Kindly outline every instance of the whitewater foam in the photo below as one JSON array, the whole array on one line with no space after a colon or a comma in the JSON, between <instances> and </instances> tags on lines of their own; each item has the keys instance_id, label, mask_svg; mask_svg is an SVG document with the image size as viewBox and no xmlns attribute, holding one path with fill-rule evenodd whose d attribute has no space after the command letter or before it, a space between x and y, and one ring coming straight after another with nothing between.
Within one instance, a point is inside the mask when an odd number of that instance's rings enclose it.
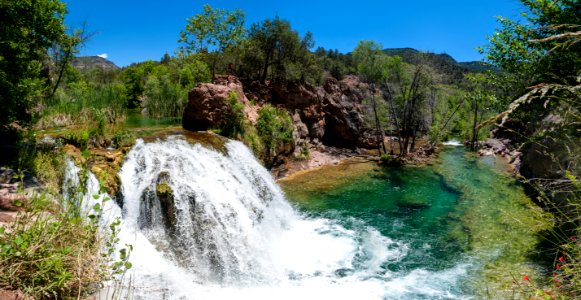
<instances>
[{"instance_id":1,"label":"whitewater foam","mask_svg":"<svg viewBox=\"0 0 581 300\"><path fill-rule=\"evenodd\" d=\"M464 145L460 142L454 139L441 143L445 146L462 146Z\"/></svg>"},{"instance_id":2,"label":"whitewater foam","mask_svg":"<svg viewBox=\"0 0 581 300\"><path fill-rule=\"evenodd\" d=\"M437 271L418 270L391 272L387 265L395 264L406 256L409 247L405 242L392 240L370 226L357 226L353 229L345 229L338 220L307 217L300 214L289 204L275 181L243 144L232 140L226 143L227 154L196 144L192 145L178 136L150 143L139 140L129 153L119 175L122 180L123 210L113 201L108 201L104 209L110 213L104 218L104 223L121 217L120 245L131 244L134 250L130 257L133 267L126 276L131 279L128 285L134 299L364 299L463 298L452 289L467 272L469 265L459 264L451 270ZM170 188L174 209L169 211L177 217L174 223L168 221L167 203L155 192L161 177ZM91 173L88 183L94 193L98 182ZM158 215L155 219L145 216L144 206ZM72 170L68 177L78 176Z\"/></svg>"}]
</instances>

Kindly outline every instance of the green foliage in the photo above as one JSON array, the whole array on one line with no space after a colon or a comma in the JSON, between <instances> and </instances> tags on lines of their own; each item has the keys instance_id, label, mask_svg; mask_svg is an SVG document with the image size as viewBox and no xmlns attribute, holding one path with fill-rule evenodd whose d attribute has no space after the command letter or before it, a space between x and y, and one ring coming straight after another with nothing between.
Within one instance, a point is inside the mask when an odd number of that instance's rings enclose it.
<instances>
[{"instance_id":1,"label":"green foliage","mask_svg":"<svg viewBox=\"0 0 581 300\"><path fill-rule=\"evenodd\" d=\"M209 81L210 77L208 67L194 56L190 57L186 57L180 55L167 63L158 65L153 68L147 78L143 87L143 94L141 107L146 108L148 117L155 118L181 118L188 99L188 93L197 83Z\"/></svg>"},{"instance_id":2,"label":"green foliage","mask_svg":"<svg viewBox=\"0 0 581 300\"><path fill-rule=\"evenodd\" d=\"M490 78L481 72L480 74L471 74L466 76L470 85L470 89L466 97L468 104L468 113L472 122L470 133L471 149L475 151L477 142L479 139L479 133L481 128L479 125L487 118L496 113L496 110L493 110L498 100L492 91Z\"/></svg>"},{"instance_id":3,"label":"green foliage","mask_svg":"<svg viewBox=\"0 0 581 300\"><path fill-rule=\"evenodd\" d=\"M277 17L252 24L248 35L248 39L244 45L243 56L243 63L241 73L245 76L265 82L268 79L283 83L290 82L320 82L321 73L313 54L309 51L314 45L314 41L311 33L307 32L303 38L300 38L297 32L292 29L289 22Z\"/></svg>"},{"instance_id":4,"label":"green foliage","mask_svg":"<svg viewBox=\"0 0 581 300\"><path fill-rule=\"evenodd\" d=\"M131 146L135 143L136 137L130 131L124 130L120 130L115 132L112 138L112 147L116 148L120 148L124 147Z\"/></svg>"},{"instance_id":5,"label":"green foliage","mask_svg":"<svg viewBox=\"0 0 581 300\"><path fill-rule=\"evenodd\" d=\"M103 134L107 125L118 123L124 121L126 113L126 90L124 85L119 83L115 83L100 85L90 85L82 81L67 84L65 88L59 88L54 97L43 101L45 108L40 114L39 119L36 124L36 129L43 129L61 126L80 125L85 125L96 129L98 134Z\"/></svg>"},{"instance_id":6,"label":"green foliage","mask_svg":"<svg viewBox=\"0 0 581 300\"><path fill-rule=\"evenodd\" d=\"M46 69L45 61L48 48L61 42L66 36L65 32L64 17L66 12L65 4L57 0L41 0L37 1L15 0L0 2L0 44L0 102L2 106L2 114L0 114L0 135L4 138L4 143L8 142L5 135L12 131L7 125L12 122L17 121L25 124L30 121L30 108L38 98L42 96L48 87L46 79L42 71Z\"/></svg>"},{"instance_id":7,"label":"green foliage","mask_svg":"<svg viewBox=\"0 0 581 300\"><path fill-rule=\"evenodd\" d=\"M402 58L395 56L392 57L384 55L379 56L378 66L380 72L375 71L374 78L382 80L382 88L386 96L384 97L389 107L391 124L395 129L399 137L398 141L400 151L399 156L405 156L409 152L414 150L416 138L422 134L427 133L429 129L433 124L436 118L436 111L437 103L442 100L437 97L438 86L435 85L435 76L433 71L424 61L420 60L417 65L409 65L403 62Z\"/></svg>"},{"instance_id":8,"label":"green foliage","mask_svg":"<svg viewBox=\"0 0 581 300\"><path fill-rule=\"evenodd\" d=\"M486 58L491 62L516 78L515 82L521 82L518 86L513 86L513 90L518 88L520 94L524 93L523 87L541 82L574 83L581 64L581 45L576 38L568 39L566 35L578 31L581 25L580 2L575 0L520 0L529 11L522 14L527 23L498 17L499 29L489 38L489 44L482 48L481 52L486 53Z\"/></svg>"},{"instance_id":9,"label":"green foliage","mask_svg":"<svg viewBox=\"0 0 581 300\"><path fill-rule=\"evenodd\" d=\"M361 41L353 52L353 60L357 67L357 71L364 81L372 83L378 83L382 82L387 71L382 66L385 58L382 52L382 45L373 41Z\"/></svg>"},{"instance_id":10,"label":"green foliage","mask_svg":"<svg viewBox=\"0 0 581 300\"><path fill-rule=\"evenodd\" d=\"M170 72L172 77L172 81L180 85L188 91L194 88L198 83L209 82L211 81L211 76L210 71L207 65L195 56L190 56L186 57L179 55L170 61Z\"/></svg>"},{"instance_id":11,"label":"green foliage","mask_svg":"<svg viewBox=\"0 0 581 300\"><path fill-rule=\"evenodd\" d=\"M580 2L572 0L546 0L542 1L520 0L529 11L521 15L528 22L524 23L503 18L499 18L500 28L489 40L490 44L481 50L487 54L487 59L505 71L505 75L493 77L493 82L500 92L500 96L505 98L501 103L507 106L504 112L486 121L485 125L498 123L502 134L510 134L524 152L535 153L539 161L525 161L521 167L521 174L527 177L527 182L544 208L553 213L556 220L556 227L547 234L547 245L540 250L554 254L555 259L554 266L548 279L549 284L542 284L539 280L533 283L526 278L520 288L526 297L540 297L552 299L577 299L581 295L580 264L579 258L581 246L579 242L581 203L578 179L581 162L580 132L579 128L581 103L579 68L581 64L581 46L578 36L581 27ZM527 164L542 164L544 171L526 171ZM512 88L513 93L501 93ZM525 87L536 84L527 91Z\"/></svg>"},{"instance_id":12,"label":"green foliage","mask_svg":"<svg viewBox=\"0 0 581 300\"><path fill-rule=\"evenodd\" d=\"M122 81L126 88L127 94L126 98L128 102L126 107L131 108L139 107L140 100L140 96L143 95L144 88L147 78L152 72L155 67L158 63L151 61L147 61L142 63L134 64L130 65L122 70L120 76Z\"/></svg>"},{"instance_id":13,"label":"green foliage","mask_svg":"<svg viewBox=\"0 0 581 300\"><path fill-rule=\"evenodd\" d=\"M226 122L221 129L221 134L228 137L242 137L245 133L245 124L246 122L244 112L243 113L244 106L238 99L238 94L232 91L228 95L227 101L230 108L229 113L225 117Z\"/></svg>"},{"instance_id":14,"label":"green foliage","mask_svg":"<svg viewBox=\"0 0 581 300\"><path fill-rule=\"evenodd\" d=\"M188 18L185 30L181 31L179 42L185 43L185 49L187 52L210 53L215 46L219 51L223 51L228 48L238 45L244 37L245 32L243 27L245 19L245 13L239 9L233 11L229 11L222 9L214 9L208 3L203 6L204 12L195 16Z\"/></svg>"},{"instance_id":15,"label":"green foliage","mask_svg":"<svg viewBox=\"0 0 581 300\"><path fill-rule=\"evenodd\" d=\"M0 283L4 288L19 289L35 298L52 298L71 297L84 287L78 286L78 279L94 283L98 282L99 276L86 268L82 265L92 262L95 239L95 229L83 228L79 220L56 219L37 214L30 216L35 218L34 222L29 223L21 219L16 222L16 227L0 235L2 250L0 254L0 264L2 268L0 275ZM79 259L86 260L79 263ZM75 272L78 268L80 274Z\"/></svg>"},{"instance_id":16,"label":"green foliage","mask_svg":"<svg viewBox=\"0 0 581 300\"><path fill-rule=\"evenodd\" d=\"M32 162L32 169L35 176L51 194L57 195L60 191L61 185L65 171L65 157L61 153L57 154L52 151L41 150L36 153Z\"/></svg>"},{"instance_id":17,"label":"green foliage","mask_svg":"<svg viewBox=\"0 0 581 300\"><path fill-rule=\"evenodd\" d=\"M246 33L244 25L245 17L244 12L239 9L231 11L220 9L214 9L208 3L203 6L204 12L188 18L185 30L181 31L179 41L185 45L181 50L186 53L197 53L201 55L205 58L212 71L212 75L215 74L220 55L229 50L238 48L245 37Z\"/></svg>"},{"instance_id":18,"label":"green foliage","mask_svg":"<svg viewBox=\"0 0 581 300\"><path fill-rule=\"evenodd\" d=\"M87 149L89 145L90 133L87 129L79 128L77 129L73 129L69 130L65 133L63 137L66 143L72 144L82 150L86 150Z\"/></svg>"},{"instance_id":19,"label":"green foliage","mask_svg":"<svg viewBox=\"0 0 581 300\"><path fill-rule=\"evenodd\" d=\"M96 216L100 214L102 204L96 203L90 216L69 213L60 206L51 213L44 211L51 200L42 195L33 199L24 212L20 213L16 220L7 227L0 227L0 289L20 290L28 297L39 299L76 299L87 296L98 291L99 284L103 281L112 279L114 275L122 274L132 266L128 260L132 247L128 245L120 250L119 260L111 261L111 255L117 247L119 219L110 225L111 230L103 246ZM69 207L78 211L79 207Z\"/></svg>"},{"instance_id":20,"label":"green foliage","mask_svg":"<svg viewBox=\"0 0 581 300\"><path fill-rule=\"evenodd\" d=\"M315 51L314 54L317 60L317 64L324 73L322 77L327 77L329 76L341 81L345 75L356 73L352 65L351 55L346 55L338 52L338 50L326 50L322 47L318 47Z\"/></svg>"},{"instance_id":21,"label":"green foliage","mask_svg":"<svg viewBox=\"0 0 581 300\"><path fill-rule=\"evenodd\" d=\"M277 150L285 143L292 142L293 140L293 132L292 119L286 110L274 107L269 104L267 104L261 108L260 108L256 126L258 134L264 146L266 160L271 162L275 155Z\"/></svg>"},{"instance_id":22,"label":"green foliage","mask_svg":"<svg viewBox=\"0 0 581 300\"><path fill-rule=\"evenodd\" d=\"M161 77L149 76L144 87L144 93L145 99L141 106L147 109L147 116L152 118L175 117L180 117L187 102L187 91L185 90L178 84L171 82L170 78L166 75Z\"/></svg>"}]
</instances>

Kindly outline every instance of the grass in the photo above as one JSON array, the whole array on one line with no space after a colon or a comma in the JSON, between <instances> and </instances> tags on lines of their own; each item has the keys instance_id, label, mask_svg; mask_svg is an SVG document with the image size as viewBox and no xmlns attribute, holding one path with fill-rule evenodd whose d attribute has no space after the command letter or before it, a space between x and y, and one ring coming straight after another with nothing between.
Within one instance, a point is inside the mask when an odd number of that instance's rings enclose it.
<instances>
[{"instance_id":1,"label":"grass","mask_svg":"<svg viewBox=\"0 0 581 300\"><path fill-rule=\"evenodd\" d=\"M177 118L181 120L184 109L188 101L188 90L173 82L166 76L162 76L161 78L149 77L145 85L144 92L145 99L142 106L146 109L148 117L156 119L165 118Z\"/></svg>"},{"instance_id":2,"label":"grass","mask_svg":"<svg viewBox=\"0 0 581 300\"><path fill-rule=\"evenodd\" d=\"M33 200L28 210L19 214L15 222L11 224L9 228L0 227L0 288L8 290L20 290L25 294L36 299L59 299L76 298L90 294L98 288L98 284L104 279L105 273L101 267L103 263L100 254L99 238L96 225L79 218L60 212L52 214L39 209L48 200L41 196Z\"/></svg>"},{"instance_id":3,"label":"grass","mask_svg":"<svg viewBox=\"0 0 581 300\"><path fill-rule=\"evenodd\" d=\"M558 194L562 193L566 195L565 203L557 203L552 196L546 194L547 188L537 183L532 183L538 194L538 198L555 216L557 224L553 230L547 232L545 239L553 258L549 276L533 283L529 278L523 277L518 283L519 291L530 299L581 299L581 230L579 212L581 212L581 181L569 172L565 172L566 182L562 182L559 188L551 191Z\"/></svg>"},{"instance_id":4,"label":"grass","mask_svg":"<svg viewBox=\"0 0 581 300\"><path fill-rule=\"evenodd\" d=\"M125 271L132 267L129 258L132 249L129 244L119 250L117 237L120 221L116 220L104 227L98 223L103 202L111 200L106 198L95 204L90 212L82 211L84 195L87 190L82 186L73 188L72 200L60 196L65 164L64 154L47 151L37 151L32 157L33 170L39 180L46 188L46 192L34 196L28 201L23 202L23 210L17 214L16 220L6 225L0 226L0 290L18 291L33 299L82 299L99 291L104 281L122 278ZM86 172L80 172L80 179L85 178ZM118 259L112 260L116 251Z\"/></svg>"},{"instance_id":5,"label":"grass","mask_svg":"<svg viewBox=\"0 0 581 300\"><path fill-rule=\"evenodd\" d=\"M59 89L57 93L51 98L46 100L42 105L42 111L38 117L35 128L37 130L74 125L89 124L98 129L103 129L106 124L114 124L119 123L125 120L126 112L126 94L125 87L121 84L107 84L93 87L83 83L76 83L67 88L67 90Z\"/></svg>"}]
</instances>

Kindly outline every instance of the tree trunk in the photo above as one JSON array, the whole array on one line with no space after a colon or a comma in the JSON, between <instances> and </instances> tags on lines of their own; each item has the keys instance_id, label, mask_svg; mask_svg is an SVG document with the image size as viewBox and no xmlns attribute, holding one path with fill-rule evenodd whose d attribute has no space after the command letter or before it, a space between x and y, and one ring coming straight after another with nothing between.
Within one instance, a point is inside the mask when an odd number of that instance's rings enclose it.
<instances>
[{"instance_id":1,"label":"tree trunk","mask_svg":"<svg viewBox=\"0 0 581 300\"><path fill-rule=\"evenodd\" d=\"M398 154L400 158L402 155L402 129L399 122L395 108L393 102L393 95L388 83L384 84L386 85L387 99L386 100L388 104L391 117L392 118L390 118L395 126L397 134L398 140L399 152ZM390 145L391 147L390 154L393 154L393 141L394 140L390 139Z\"/></svg>"},{"instance_id":2,"label":"tree trunk","mask_svg":"<svg viewBox=\"0 0 581 300\"><path fill-rule=\"evenodd\" d=\"M377 110L377 106L375 98L375 94L374 91L375 89L373 84L372 83L370 87L371 89L371 95L372 105L374 113L376 126L376 132L377 136L376 136L381 144L381 147L378 143L378 148L379 156L381 156L381 149L383 149L383 153L387 153L384 142L384 135L383 131L381 127L381 123L378 116Z\"/></svg>"},{"instance_id":3,"label":"tree trunk","mask_svg":"<svg viewBox=\"0 0 581 300\"><path fill-rule=\"evenodd\" d=\"M72 54L73 48L73 46L69 46L66 51L63 59L61 62L61 64L58 76L55 84L50 95L50 97L54 96L56 92L64 74L65 69ZM56 58L55 60L54 64L57 64Z\"/></svg>"},{"instance_id":4,"label":"tree trunk","mask_svg":"<svg viewBox=\"0 0 581 300\"><path fill-rule=\"evenodd\" d=\"M268 68L270 64L271 56L270 58L271 54L272 53L268 52L266 54L262 73L260 77L260 82L265 84L267 76Z\"/></svg>"},{"instance_id":5,"label":"tree trunk","mask_svg":"<svg viewBox=\"0 0 581 300\"><path fill-rule=\"evenodd\" d=\"M410 152L412 152L412 154L415 150L416 135L417 131L417 125L415 125L412 130L412 139L410 148Z\"/></svg>"}]
</instances>

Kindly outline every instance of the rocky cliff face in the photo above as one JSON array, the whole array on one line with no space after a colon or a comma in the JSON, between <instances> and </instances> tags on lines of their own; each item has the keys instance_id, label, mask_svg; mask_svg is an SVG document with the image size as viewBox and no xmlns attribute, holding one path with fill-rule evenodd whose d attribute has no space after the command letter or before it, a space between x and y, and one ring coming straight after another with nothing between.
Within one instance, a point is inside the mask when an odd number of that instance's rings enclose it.
<instances>
[{"instance_id":1,"label":"rocky cliff face","mask_svg":"<svg viewBox=\"0 0 581 300\"><path fill-rule=\"evenodd\" d=\"M362 82L355 76L348 76L342 80L328 79L322 87L317 87L304 84L283 85L271 83L264 85L257 82L250 82L243 84L234 76L218 77L214 83L200 84L189 93L189 102L184 112L183 125L185 129L197 131L212 128L221 128L226 122L225 118L231 109L231 105L228 101L228 94L233 92L239 95L238 99L245 107L244 112L247 118L254 124L256 120L258 107L266 103L270 103L287 110L293 121L294 130L295 146L306 142L315 144L322 143L329 146L335 146L343 148L372 148L377 146L371 129L366 126L363 116L363 100L371 95L371 91L368 85Z\"/></svg>"},{"instance_id":2,"label":"rocky cliff face","mask_svg":"<svg viewBox=\"0 0 581 300\"><path fill-rule=\"evenodd\" d=\"M363 117L363 102L365 98L371 97L371 94L377 92L370 89L368 85L360 81L358 77L354 76L346 76L343 80L338 82L333 79L328 79L324 86L326 97L324 98L325 116L325 121L326 125L324 138L323 140L325 144L346 148L362 147L363 148L372 148L376 147L377 143L371 132L372 130L366 126Z\"/></svg>"},{"instance_id":3,"label":"rocky cliff face","mask_svg":"<svg viewBox=\"0 0 581 300\"><path fill-rule=\"evenodd\" d=\"M189 93L189 100L184 112L182 124L184 129L195 131L203 131L212 128L222 128L227 122L226 117L232 113L232 106L228 99L232 93L244 104L247 105L248 101L244 94L242 84L235 76L226 76L222 77L218 77L214 83L206 83L200 84Z\"/></svg>"}]
</instances>

